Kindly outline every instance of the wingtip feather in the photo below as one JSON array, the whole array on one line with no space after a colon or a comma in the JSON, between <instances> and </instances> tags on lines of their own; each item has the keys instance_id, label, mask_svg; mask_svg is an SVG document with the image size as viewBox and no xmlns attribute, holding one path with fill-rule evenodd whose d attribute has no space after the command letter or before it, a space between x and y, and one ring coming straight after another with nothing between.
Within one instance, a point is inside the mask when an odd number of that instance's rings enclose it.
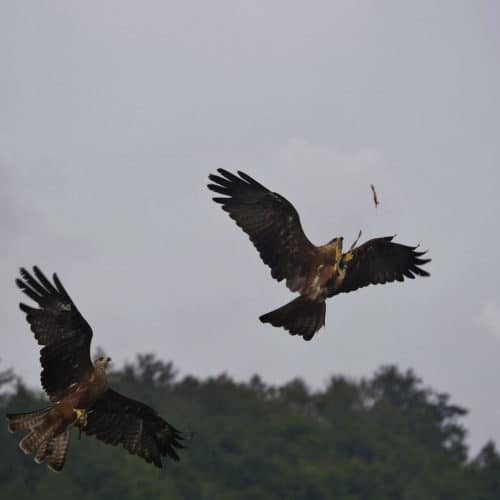
<instances>
[{"instance_id":1,"label":"wingtip feather","mask_svg":"<svg viewBox=\"0 0 500 500\"><path fill-rule=\"evenodd\" d=\"M217 197L213 197L212 200L217 203L222 204L226 203L229 199L230 198Z\"/></svg>"}]
</instances>

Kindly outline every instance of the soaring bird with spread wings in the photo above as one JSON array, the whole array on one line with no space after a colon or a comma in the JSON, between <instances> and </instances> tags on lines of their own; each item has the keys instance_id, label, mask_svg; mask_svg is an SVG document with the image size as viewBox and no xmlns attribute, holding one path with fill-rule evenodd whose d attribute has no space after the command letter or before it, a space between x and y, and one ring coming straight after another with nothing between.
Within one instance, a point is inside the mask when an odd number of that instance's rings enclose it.
<instances>
[{"instance_id":1,"label":"soaring bird with spread wings","mask_svg":"<svg viewBox=\"0 0 500 500\"><path fill-rule=\"evenodd\" d=\"M40 307L34 308L21 303L20 308L25 314L36 339L41 346L41 384L52 402L49 407L32 412L7 415L9 432L28 430L28 434L18 443L25 454L35 453L35 462L40 463L47 459L48 467L54 471L61 471L65 463L69 442L69 428L73 423L83 432L111 445L121 445L132 454L136 454L146 461L161 468L164 455L179 461L175 448L182 448L183 435L163 419L150 407L116 392L108 386L105 370L111 358L101 356L92 362L90 355L92 329L75 306L56 274L51 283L38 268L33 267L34 276L24 269L20 271L22 279L15 280L18 287Z\"/></svg>"},{"instance_id":2,"label":"soaring bird with spread wings","mask_svg":"<svg viewBox=\"0 0 500 500\"><path fill-rule=\"evenodd\" d=\"M393 236L372 239L357 247L355 242L347 252L342 251L343 237L338 237L321 246L314 246L304 234L298 213L292 204L281 195L271 191L248 175L240 171L236 175L223 169L218 169L219 175L210 174L208 188L222 196L213 198L247 234L259 253L264 263L271 267L271 276L278 281L285 280L288 288L293 292L298 292L300 296L283 306L260 317L262 322L286 329L290 334L302 336L307 341L325 324L326 299L333 296L373 284L382 284L430 274L420 267L429 262L417 248L393 242Z\"/></svg>"}]
</instances>

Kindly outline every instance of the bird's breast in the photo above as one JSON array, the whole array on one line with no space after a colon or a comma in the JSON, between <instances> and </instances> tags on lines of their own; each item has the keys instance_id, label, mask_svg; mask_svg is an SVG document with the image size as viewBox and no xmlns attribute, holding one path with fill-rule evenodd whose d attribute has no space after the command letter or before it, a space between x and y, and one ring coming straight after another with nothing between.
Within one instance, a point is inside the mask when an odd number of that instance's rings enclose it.
<instances>
[{"instance_id":1,"label":"bird's breast","mask_svg":"<svg viewBox=\"0 0 500 500\"><path fill-rule=\"evenodd\" d=\"M314 300L323 300L326 298L328 290L328 284L332 279L335 275L336 271L336 266L328 265L320 265L310 278L308 287L305 294L309 299Z\"/></svg>"}]
</instances>

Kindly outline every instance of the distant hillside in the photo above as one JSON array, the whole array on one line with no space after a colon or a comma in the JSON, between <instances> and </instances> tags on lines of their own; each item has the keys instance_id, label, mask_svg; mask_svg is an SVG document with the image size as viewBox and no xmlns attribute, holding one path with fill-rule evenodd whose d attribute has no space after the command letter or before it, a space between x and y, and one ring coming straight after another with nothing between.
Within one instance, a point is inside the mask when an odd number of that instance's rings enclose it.
<instances>
[{"instance_id":1,"label":"distant hillside","mask_svg":"<svg viewBox=\"0 0 500 500\"><path fill-rule=\"evenodd\" d=\"M79 442L77 431L73 432L67 464L62 474L55 474L22 454L17 445L18 438L8 433L5 424L0 428L0 498L15 500L75 499L263 500L267 499L306 500L326 499L345 500L500 500L500 457L492 443L486 444L474 461L467 461L464 429L460 421L467 411L449 402L448 396L427 388L412 371L402 372L393 366L383 367L369 380L353 381L340 376L333 377L324 391L311 393L299 378L279 387L268 386L257 376L241 385L224 375L203 380L191 377L178 380L173 365L142 354L135 363L111 374L111 382L116 389L151 405L175 427L195 433L188 449L181 451L181 463L167 462L161 471L118 448L112 448L84 435ZM26 411L45 405L45 399L18 383L10 392L0 397L0 403L5 411ZM8 383L10 375L5 371L0 377L0 385Z\"/></svg>"}]
</instances>

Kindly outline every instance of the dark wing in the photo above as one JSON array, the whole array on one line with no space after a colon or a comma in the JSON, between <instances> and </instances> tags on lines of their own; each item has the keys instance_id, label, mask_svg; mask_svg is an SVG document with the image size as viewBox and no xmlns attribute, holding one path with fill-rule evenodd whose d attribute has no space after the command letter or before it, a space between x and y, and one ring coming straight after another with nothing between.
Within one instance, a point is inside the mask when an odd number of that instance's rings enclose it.
<instances>
[{"instance_id":1,"label":"dark wing","mask_svg":"<svg viewBox=\"0 0 500 500\"><path fill-rule=\"evenodd\" d=\"M243 172L238 171L239 177L223 169L218 169L220 176L212 174L208 177L213 183L208 185L209 189L224 196L213 198L248 235L258 251L264 263L270 267L272 277L279 281L286 279L288 287L293 291L300 291L312 266L320 256L317 248L308 240L303 231L298 213L291 203L279 194L272 192Z\"/></svg>"},{"instance_id":2,"label":"dark wing","mask_svg":"<svg viewBox=\"0 0 500 500\"><path fill-rule=\"evenodd\" d=\"M349 252L343 255L346 264L346 272L345 277L341 284L331 295L348 292L373 284L382 284L395 281L404 281L404 278L414 279L415 275L420 276L429 276L429 273L419 267L431 261L422 257L427 252L419 252L413 247L392 242L394 236L389 236L370 240Z\"/></svg>"},{"instance_id":3,"label":"dark wing","mask_svg":"<svg viewBox=\"0 0 500 500\"><path fill-rule=\"evenodd\" d=\"M71 384L79 381L94 371L90 356L90 345L93 331L75 306L55 273L52 284L36 266L33 269L34 277L24 268L20 269L21 279L16 280L17 286L29 297L39 305L39 310L20 302L20 309L24 311L39 344L43 346L40 357L42 366L41 381L43 387L52 400L57 400Z\"/></svg>"},{"instance_id":4,"label":"dark wing","mask_svg":"<svg viewBox=\"0 0 500 500\"><path fill-rule=\"evenodd\" d=\"M87 425L82 430L88 435L94 435L98 439L108 444L115 445L121 444L129 453L138 455L149 463L153 463L158 467L162 467L161 457L168 455L172 459L178 461L179 457L174 449L184 447L181 443L184 439L181 433L163 419L150 407L142 403L124 396L109 388L104 394L88 411Z\"/></svg>"}]
</instances>

